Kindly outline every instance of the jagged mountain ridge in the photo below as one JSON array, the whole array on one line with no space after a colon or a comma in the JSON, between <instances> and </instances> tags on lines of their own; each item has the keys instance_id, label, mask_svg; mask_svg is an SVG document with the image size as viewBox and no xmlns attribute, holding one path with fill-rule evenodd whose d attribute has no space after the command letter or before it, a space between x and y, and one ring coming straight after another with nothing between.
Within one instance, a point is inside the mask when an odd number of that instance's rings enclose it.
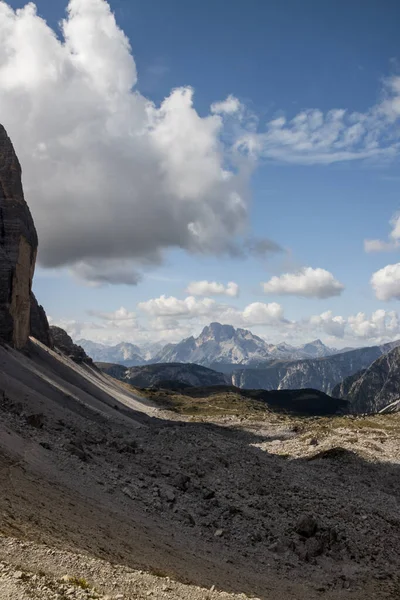
<instances>
[{"instance_id":1,"label":"jagged mountain ridge","mask_svg":"<svg viewBox=\"0 0 400 600\"><path fill-rule=\"evenodd\" d=\"M122 342L114 346L107 346L103 344L90 341L91 340L80 339L76 343L82 347L89 356L96 362L102 362L119 364L128 367L142 365L146 363L146 359L142 353L142 349L136 345L126 342Z\"/></svg>"},{"instance_id":2,"label":"jagged mountain ridge","mask_svg":"<svg viewBox=\"0 0 400 600\"><path fill-rule=\"evenodd\" d=\"M169 344L157 349L157 345L144 347L124 342L114 346L108 346L83 339L77 341L96 362L107 362L121 364L125 366L138 366L148 363L194 363L209 367L220 364L255 364L273 359L298 359L313 358L331 355L337 351L324 345L319 339L298 347L292 346L284 342L279 344L269 344L260 337L247 330L214 322L204 328L200 335L196 338L192 336L174 344Z\"/></svg>"},{"instance_id":3,"label":"jagged mountain ridge","mask_svg":"<svg viewBox=\"0 0 400 600\"><path fill-rule=\"evenodd\" d=\"M238 387L250 389L258 388L269 389L290 389L313 388L330 394L335 386L346 378L363 369L367 368L378 358L400 344L400 340L379 346L367 347L312 360L290 361L275 361L261 365L254 369L236 369L232 376L232 383Z\"/></svg>"},{"instance_id":4,"label":"jagged mountain ridge","mask_svg":"<svg viewBox=\"0 0 400 600\"><path fill-rule=\"evenodd\" d=\"M260 337L245 329L239 328L235 329L232 325L224 325L214 322L204 328L200 335L196 338L192 336L176 344L169 344L158 354L154 358L154 362L191 362L208 366L220 363L243 364L256 364L263 361L275 358L285 359L331 355L335 351L328 348L319 340L297 348L284 343L276 345L268 343Z\"/></svg>"},{"instance_id":5,"label":"jagged mountain ridge","mask_svg":"<svg viewBox=\"0 0 400 600\"><path fill-rule=\"evenodd\" d=\"M374 413L382 411L389 412L396 412L400 411L400 347L395 347L388 352L377 359L367 368L345 379L333 389L332 395L336 397L346 399L349 403L350 411L360 414L370 413Z\"/></svg>"}]
</instances>

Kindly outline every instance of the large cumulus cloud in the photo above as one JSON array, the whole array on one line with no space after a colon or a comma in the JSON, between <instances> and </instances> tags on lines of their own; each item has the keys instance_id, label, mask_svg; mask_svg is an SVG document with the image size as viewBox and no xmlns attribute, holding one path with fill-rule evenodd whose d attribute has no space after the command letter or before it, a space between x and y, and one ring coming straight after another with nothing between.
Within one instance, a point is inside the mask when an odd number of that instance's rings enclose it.
<instances>
[{"instance_id":1,"label":"large cumulus cloud","mask_svg":"<svg viewBox=\"0 0 400 600\"><path fill-rule=\"evenodd\" d=\"M50 267L69 265L80 277L94 282L135 283L139 277L136 271L151 263L161 262L165 249L177 247L193 252L219 253L235 249L235 236L242 234L246 225L249 163L244 166L220 140L225 118L215 112L201 118L193 106L193 90L189 87L174 89L158 108L135 89L137 77L135 64L127 38L118 26L106 0L70 0L66 18L61 25L61 40L38 14L32 3L15 12L4 2L0 2L0 116L13 140L22 164L25 190L40 236L40 264Z\"/></svg>"}]
</instances>

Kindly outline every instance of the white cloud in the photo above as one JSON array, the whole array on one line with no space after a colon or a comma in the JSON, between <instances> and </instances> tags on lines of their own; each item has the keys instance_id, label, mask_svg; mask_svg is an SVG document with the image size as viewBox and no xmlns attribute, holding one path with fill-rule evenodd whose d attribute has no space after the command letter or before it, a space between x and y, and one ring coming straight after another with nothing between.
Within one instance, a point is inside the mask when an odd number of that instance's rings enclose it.
<instances>
[{"instance_id":1,"label":"white cloud","mask_svg":"<svg viewBox=\"0 0 400 600\"><path fill-rule=\"evenodd\" d=\"M346 317L333 315L332 311L326 311L319 315L315 315L297 324L297 327L304 333L316 332L321 331L335 339L339 339L346 340L349 346L355 343L358 346L360 337L367 342L369 339L371 344L382 343L394 339L400 335L400 321L396 311L386 311L382 309L378 309L369 316L366 313L362 312Z\"/></svg>"},{"instance_id":2,"label":"white cloud","mask_svg":"<svg viewBox=\"0 0 400 600\"><path fill-rule=\"evenodd\" d=\"M326 112L316 109L303 110L290 119L283 116L270 120L263 131L254 129L242 132L242 136L236 142L236 146L256 157L262 157L288 163L306 164L329 164L337 162L372 159L390 159L399 153L399 137L393 134L393 122L400 117L400 77L391 77L384 84L384 100L363 113L349 111L345 109L332 109Z\"/></svg>"},{"instance_id":3,"label":"white cloud","mask_svg":"<svg viewBox=\"0 0 400 600\"><path fill-rule=\"evenodd\" d=\"M225 295L231 297L237 297L239 294L239 286L234 282L230 282L225 286L224 284L216 282L209 282L205 280L200 281L194 281L189 284L186 291L193 296L202 296Z\"/></svg>"},{"instance_id":4,"label":"white cloud","mask_svg":"<svg viewBox=\"0 0 400 600\"><path fill-rule=\"evenodd\" d=\"M163 295L158 298L152 299L138 304L139 309L151 316L158 317L171 317L192 318L202 316L211 316L218 310L218 306L214 300L207 298L199 300L192 296L190 296L182 300L175 297L168 297Z\"/></svg>"},{"instance_id":5,"label":"white cloud","mask_svg":"<svg viewBox=\"0 0 400 600\"><path fill-rule=\"evenodd\" d=\"M397 264L388 265L374 273L371 279L371 284L375 292L376 297L380 300L387 301L393 299L400 299L400 263L395 263Z\"/></svg>"},{"instance_id":6,"label":"white cloud","mask_svg":"<svg viewBox=\"0 0 400 600\"><path fill-rule=\"evenodd\" d=\"M211 112L217 114L226 114L231 115L237 113L242 110L243 107L238 99L232 95L229 95L224 101L220 102L216 102L211 105Z\"/></svg>"},{"instance_id":7,"label":"white cloud","mask_svg":"<svg viewBox=\"0 0 400 600\"><path fill-rule=\"evenodd\" d=\"M310 325L320 329L327 334L336 338L343 338L345 334L346 320L341 316L334 316L332 311L329 310L324 312L319 315L312 316L309 320Z\"/></svg>"},{"instance_id":8,"label":"white cloud","mask_svg":"<svg viewBox=\"0 0 400 600\"><path fill-rule=\"evenodd\" d=\"M104 320L117 321L125 321L130 320L136 317L135 313L131 311L128 311L125 307L121 306L120 308L110 313L92 310L88 312L90 314Z\"/></svg>"},{"instance_id":9,"label":"white cloud","mask_svg":"<svg viewBox=\"0 0 400 600\"><path fill-rule=\"evenodd\" d=\"M290 321L285 316L283 307L277 303L268 303L254 302L240 309L217 303L210 299L205 303L194 298L182 300L162 297L142 303L143 320L137 320L136 313L123 307L111 312L88 311L94 320L85 322L68 319L48 319L51 323L63 327L74 339L85 338L107 344L115 344L125 341L141 345L157 342L166 343L179 341L192 335L197 335L204 326L215 320L238 327L249 329L254 333L263 336L268 327L268 341L275 343L285 340L295 345L301 344L321 336L328 345L335 345L340 340L339 346L382 343L398 338L400 334L400 320L397 312L380 309L369 315L362 312L346 317L335 315L330 310L298 321Z\"/></svg>"},{"instance_id":10,"label":"white cloud","mask_svg":"<svg viewBox=\"0 0 400 600\"><path fill-rule=\"evenodd\" d=\"M215 319L222 323L229 323L240 328L252 325L269 325L285 323L283 307L279 304L255 302L245 306L243 310L238 309L225 304L220 304L209 298L198 299L193 296L189 296L183 300L173 297L162 296L138 304L138 309L144 312L156 322L158 326L166 319L173 320L173 326L176 327L180 319L186 320L190 319L196 324L207 324Z\"/></svg>"},{"instance_id":11,"label":"white cloud","mask_svg":"<svg viewBox=\"0 0 400 600\"><path fill-rule=\"evenodd\" d=\"M215 113L201 118L193 106L193 90L188 87L177 88L157 107L133 88L137 83L136 68L128 40L118 26L106 0L70 0L66 17L61 26L61 39L37 14L33 2L16 12L5 2L0 2L0 112L2 121L13 141L23 167L25 190L40 237L40 263L47 267L69 266L81 278L96 283L137 283L140 271L162 261L166 249L177 247L196 252L217 254L233 250L246 225L249 167L234 157L229 146L222 142L223 118ZM232 113L236 100L230 96L220 108Z\"/></svg>"},{"instance_id":12,"label":"white cloud","mask_svg":"<svg viewBox=\"0 0 400 600\"><path fill-rule=\"evenodd\" d=\"M242 313L243 322L249 326L252 325L271 325L284 322L284 314L283 307L277 303L269 303L269 304L258 302L254 302L245 307Z\"/></svg>"},{"instance_id":13,"label":"white cloud","mask_svg":"<svg viewBox=\"0 0 400 600\"><path fill-rule=\"evenodd\" d=\"M360 312L354 316L349 317L348 321L350 329L356 336L369 339L378 338L392 338L400 333L400 324L397 312L395 311L387 311L380 309L373 313L369 319L364 312Z\"/></svg>"},{"instance_id":14,"label":"white cloud","mask_svg":"<svg viewBox=\"0 0 400 600\"><path fill-rule=\"evenodd\" d=\"M395 214L390 221L390 224L392 228L389 234L389 241L385 241L377 239L368 239L364 240L364 249L366 253L391 251L395 250L400 247L400 214Z\"/></svg>"},{"instance_id":15,"label":"white cloud","mask_svg":"<svg viewBox=\"0 0 400 600\"><path fill-rule=\"evenodd\" d=\"M105 312L94 310L88 310L87 313L91 316L106 322L108 326L112 327L131 328L137 328L139 327L136 316L136 312L128 311L125 307L121 307L113 312Z\"/></svg>"},{"instance_id":16,"label":"white cloud","mask_svg":"<svg viewBox=\"0 0 400 600\"><path fill-rule=\"evenodd\" d=\"M398 243L392 242L387 242L377 239L365 239L364 242L364 249L366 253L382 252L386 252L394 250L398 247Z\"/></svg>"},{"instance_id":17,"label":"white cloud","mask_svg":"<svg viewBox=\"0 0 400 600\"><path fill-rule=\"evenodd\" d=\"M268 294L285 295L293 295L308 298L327 298L340 295L344 289L344 285L337 281L329 271L319 268L314 269L310 267L306 267L295 273L287 273L280 276L274 276L267 282L262 285L264 292Z\"/></svg>"},{"instance_id":18,"label":"white cloud","mask_svg":"<svg viewBox=\"0 0 400 600\"><path fill-rule=\"evenodd\" d=\"M57 326L63 329L75 340L81 337L82 331L86 328L90 328L90 324L79 321L72 319L56 319L48 315L47 314L48 321L51 326Z\"/></svg>"}]
</instances>

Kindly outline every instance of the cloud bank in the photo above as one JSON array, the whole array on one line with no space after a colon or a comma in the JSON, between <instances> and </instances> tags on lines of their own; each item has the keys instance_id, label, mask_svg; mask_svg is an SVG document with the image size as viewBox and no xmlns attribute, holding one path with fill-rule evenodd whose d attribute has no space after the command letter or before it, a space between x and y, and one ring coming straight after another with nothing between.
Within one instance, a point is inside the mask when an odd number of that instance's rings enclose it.
<instances>
[{"instance_id":1,"label":"cloud bank","mask_svg":"<svg viewBox=\"0 0 400 600\"><path fill-rule=\"evenodd\" d=\"M216 282L209 282L205 280L200 281L194 281L190 283L187 288L188 293L194 296L206 296L225 295L229 297L237 297L239 294L239 286L234 282L230 282L225 286L224 284Z\"/></svg>"},{"instance_id":2,"label":"cloud bank","mask_svg":"<svg viewBox=\"0 0 400 600\"><path fill-rule=\"evenodd\" d=\"M329 271L319 268L306 267L295 273L287 273L280 276L275 276L261 286L266 294L285 295L292 295L307 298L318 298L322 299L340 295L344 289L344 285L335 279L333 275Z\"/></svg>"}]
</instances>

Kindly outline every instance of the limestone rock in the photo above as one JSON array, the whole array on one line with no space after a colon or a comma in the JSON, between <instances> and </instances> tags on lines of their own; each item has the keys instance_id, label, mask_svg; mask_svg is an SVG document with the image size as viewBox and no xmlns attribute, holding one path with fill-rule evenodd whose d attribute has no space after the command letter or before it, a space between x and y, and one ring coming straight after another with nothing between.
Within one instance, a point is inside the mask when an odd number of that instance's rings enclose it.
<instances>
[{"instance_id":1,"label":"limestone rock","mask_svg":"<svg viewBox=\"0 0 400 600\"><path fill-rule=\"evenodd\" d=\"M32 292L31 294L30 319L30 335L32 336L47 346L51 348L53 344L50 332L50 329L46 314L43 307L39 305L35 296Z\"/></svg>"},{"instance_id":2,"label":"limestone rock","mask_svg":"<svg viewBox=\"0 0 400 600\"><path fill-rule=\"evenodd\" d=\"M19 349L24 347L27 343L30 331L30 323L31 287L35 264L38 242L37 235L32 217L24 198L21 177L21 167L11 142L3 126L0 125L0 339Z\"/></svg>"}]
</instances>

